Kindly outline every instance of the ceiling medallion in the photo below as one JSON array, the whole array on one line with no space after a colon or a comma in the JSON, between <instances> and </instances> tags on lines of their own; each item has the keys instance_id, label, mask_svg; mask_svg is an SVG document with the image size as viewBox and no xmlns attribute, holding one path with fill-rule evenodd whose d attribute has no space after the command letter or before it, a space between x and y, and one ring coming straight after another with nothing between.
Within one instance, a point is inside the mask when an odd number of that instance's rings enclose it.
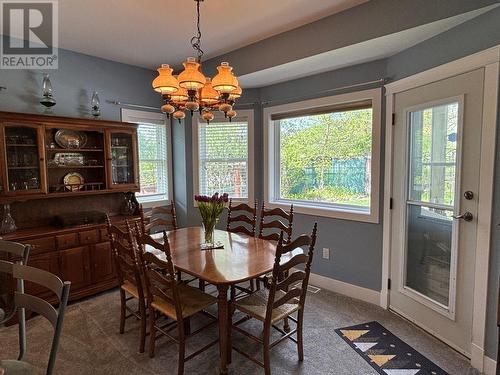
<instances>
[{"instance_id":1,"label":"ceiling medallion","mask_svg":"<svg viewBox=\"0 0 500 375\"><path fill-rule=\"evenodd\" d=\"M173 69L167 64L163 64L158 70L158 76L153 80L152 85L155 91L161 94L165 103L161 108L162 112L180 121L185 118L185 111L193 112L198 111L203 119L208 123L214 119L214 111L223 112L225 117L231 119L236 116L236 112L233 108L236 100L243 94L237 78L232 71L232 67L226 62L222 62L217 68L218 73L212 79L203 75L201 67L201 60L204 52L201 48L200 11L200 3L204 0L195 0L197 12L197 34L191 38L191 45L197 54L197 58L190 57L183 63L184 69L178 76L172 75Z\"/></svg>"}]
</instances>

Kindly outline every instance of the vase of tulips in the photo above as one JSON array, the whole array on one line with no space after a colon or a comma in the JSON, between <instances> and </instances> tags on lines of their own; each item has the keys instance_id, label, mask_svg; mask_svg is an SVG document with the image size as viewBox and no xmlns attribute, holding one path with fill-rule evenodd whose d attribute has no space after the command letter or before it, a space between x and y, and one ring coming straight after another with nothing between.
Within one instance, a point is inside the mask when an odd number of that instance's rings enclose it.
<instances>
[{"instance_id":1,"label":"vase of tulips","mask_svg":"<svg viewBox=\"0 0 500 375\"><path fill-rule=\"evenodd\" d=\"M216 193L212 196L196 195L195 197L203 224L205 242L202 246L202 248L211 248L215 247L214 236L215 227L224 208L227 204L228 200L228 194L226 193L222 194Z\"/></svg>"}]
</instances>

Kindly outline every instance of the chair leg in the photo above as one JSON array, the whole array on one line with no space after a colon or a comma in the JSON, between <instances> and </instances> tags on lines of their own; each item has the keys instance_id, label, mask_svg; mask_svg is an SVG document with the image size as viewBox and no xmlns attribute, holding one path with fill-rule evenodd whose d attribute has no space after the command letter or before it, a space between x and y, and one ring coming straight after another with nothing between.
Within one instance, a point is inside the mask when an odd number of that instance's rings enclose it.
<instances>
[{"instance_id":1,"label":"chair leg","mask_svg":"<svg viewBox=\"0 0 500 375\"><path fill-rule=\"evenodd\" d=\"M124 333L125 324L126 308L126 297L125 292L124 290L120 288L120 325L119 330L120 334Z\"/></svg>"},{"instance_id":2,"label":"chair leg","mask_svg":"<svg viewBox=\"0 0 500 375\"><path fill-rule=\"evenodd\" d=\"M140 347L139 351L140 353L144 353L145 349L146 333L146 326L147 322L145 301L140 299L139 302L139 313L141 318L140 343Z\"/></svg>"},{"instance_id":3,"label":"chair leg","mask_svg":"<svg viewBox=\"0 0 500 375\"><path fill-rule=\"evenodd\" d=\"M200 279L199 282L199 289L204 292L205 292L205 281L204 281Z\"/></svg>"},{"instance_id":4,"label":"chair leg","mask_svg":"<svg viewBox=\"0 0 500 375\"><path fill-rule=\"evenodd\" d=\"M178 328L179 351L178 358L178 375L184 375L185 353L185 344L184 325L184 321L177 322Z\"/></svg>"},{"instance_id":5,"label":"chair leg","mask_svg":"<svg viewBox=\"0 0 500 375\"><path fill-rule=\"evenodd\" d=\"M187 318L183 320L184 329L184 333L187 337L188 336L191 334L191 320L189 316L188 318Z\"/></svg>"},{"instance_id":6,"label":"chair leg","mask_svg":"<svg viewBox=\"0 0 500 375\"><path fill-rule=\"evenodd\" d=\"M298 311L297 322L297 340L298 358L300 362L302 362L304 358L303 349L303 311L302 309Z\"/></svg>"},{"instance_id":7,"label":"chair leg","mask_svg":"<svg viewBox=\"0 0 500 375\"><path fill-rule=\"evenodd\" d=\"M263 353L264 365L265 375L271 375L270 362L270 327L264 327L263 344Z\"/></svg>"},{"instance_id":8,"label":"chair leg","mask_svg":"<svg viewBox=\"0 0 500 375\"><path fill-rule=\"evenodd\" d=\"M236 289L234 285L231 285L230 290L230 300L233 301L235 300L236 296Z\"/></svg>"},{"instance_id":9,"label":"chair leg","mask_svg":"<svg viewBox=\"0 0 500 375\"><path fill-rule=\"evenodd\" d=\"M258 285L258 279L254 279L250 280L250 289L253 293L256 289L256 285L255 287L256 282Z\"/></svg>"},{"instance_id":10,"label":"chair leg","mask_svg":"<svg viewBox=\"0 0 500 375\"><path fill-rule=\"evenodd\" d=\"M288 318L284 318L284 326L283 328L286 333L289 333L290 331L289 319Z\"/></svg>"},{"instance_id":11,"label":"chair leg","mask_svg":"<svg viewBox=\"0 0 500 375\"><path fill-rule=\"evenodd\" d=\"M183 280L182 279L181 271L177 271L177 280L179 281Z\"/></svg>"},{"instance_id":12,"label":"chair leg","mask_svg":"<svg viewBox=\"0 0 500 375\"><path fill-rule=\"evenodd\" d=\"M156 331L155 327L156 321L156 313L154 309L149 306L149 314L150 330L150 334L149 355L152 359L155 355L155 349Z\"/></svg>"}]
</instances>

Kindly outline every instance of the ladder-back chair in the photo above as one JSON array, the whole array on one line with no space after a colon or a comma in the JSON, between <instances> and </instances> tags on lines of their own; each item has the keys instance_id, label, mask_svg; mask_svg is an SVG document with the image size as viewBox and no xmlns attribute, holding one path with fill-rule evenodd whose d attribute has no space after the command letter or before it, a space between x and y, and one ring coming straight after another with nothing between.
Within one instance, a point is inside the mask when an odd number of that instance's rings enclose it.
<instances>
[{"instance_id":1,"label":"ladder-back chair","mask_svg":"<svg viewBox=\"0 0 500 375\"><path fill-rule=\"evenodd\" d=\"M56 295L58 303L58 309L54 308L50 303L35 296L25 293L22 288L16 291L14 297L15 305L17 309L27 309L36 313L46 318L51 324L54 330L47 368L45 374L49 375L53 374L65 312L68 300L70 288L70 282L64 282L54 274L40 269L6 261L0 260L0 272L10 272L15 279L22 282L27 281L43 286L50 290ZM18 360L0 360L0 367L4 369L6 375L32 375L39 374L39 368L23 361L25 350L25 344L26 340L24 315L20 315L19 325L23 327L20 331L20 343L22 343L21 352Z\"/></svg>"},{"instance_id":2,"label":"ladder-back chair","mask_svg":"<svg viewBox=\"0 0 500 375\"><path fill-rule=\"evenodd\" d=\"M259 238L274 241L278 241L282 230L286 235L283 242L287 243L291 240L293 228L293 205L291 205L288 212L280 208L266 209L263 202L261 209L259 228Z\"/></svg>"},{"instance_id":3,"label":"ladder-back chair","mask_svg":"<svg viewBox=\"0 0 500 375\"><path fill-rule=\"evenodd\" d=\"M174 201L170 201L170 205L166 206L156 207L151 208L147 213L145 213L142 204L139 210L141 219L142 229L143 233L149 234L160 232L166 230L174 230L178 228L177 223L177 219Z\"/></svg>"},{"instance_id":4,"label":"ladder-back chair","mask_svg":"<svg viewBox=\"0 0 500 375\"><path fill-rule=\"evenodd\" d=\"M232 324L232 329L239 332L263 345L263 362L249 355L237 347L233 347L233 349L265 369L265 374L270 375L270 349L285 339L289 339L297 344L299 361L303 361L303 324L305 303L317 231L317 224L315 224L311 235L302 235L289 243L285 244L282 232L278 240L272 280L269 290L263 289L253 294L231 303L230 312L231 316L236 309L246 315L243 318ZM259 337L255 336L239 327L243 323L251 318L257 319L263 323L263 335ZM287 332L276 325L279 321L290 319L296 323L296 328ZM282 334L280 338L270 343L271 328L275 329ZM294 255L294 250L307 245L308 251ZM290 254L291 258L281 264L282 256ZM301 266L305 267L302 271L295 268ZM297 313L297 318L292 317L293 313ZM296 339L291 336L296 333Z\"/></svg>"},{"instance_id":5,"label":"ladder-back chair","mask_svg":"<svg viewBox=\"0 0 500 375\"><path fill-rule=\"evenodd\" d=\"M146 305L144 287L138 262L136 245L133 230L127 221L125 231L110 223L109 216L106 220L107 224L108 234L112 249L120 287L120 325L119 330L120 334L124 334L125 323L128 318L134 317L140 320L141 325L140 334L140 346L139 350L142 354L145 350L146 330L147 319L146 314ZM137 311L126 305L129 300L136 300L138 305Z\"/></svg>"},{"instance_id":6,"label":"ladder-back chair","mask_svg":"<svg viewBox=\"0 0 500 375\"><path fill-rule=\"evenodd\" d=\"M217 322L216 318L204 310L217 302L216 298L197 289L189 286L176 280L176 271L172 259L167 234L163 232L163 243L157 242L148 235L142 234L137 234L137 242L140 248L139 255L145 279L149 314L150 334L149 355L154 358L155 352L155 344L158 332L179 345L178 375L183 375L185 362L193 358L218 342L217 339L186 357L186 339L202 331ZM191 333L190 318L197 313L202 313L210 318L211 322ZM161 326L157 323L161 314L174 321ZM177 337L173 336L169 332L177 327ZM158 256L152 252L156 252Z\"/></svg>"},{"instance_id":7,"label":"ladder-back chair","mask_svg":"<svg viewBox=\"0 0 500 375\"><path fill-rule=\"evenodd\" d=\"M24 283L22 279L18 279L16 283L17 287L12 284L12 272L1 272L0 268L0 308L3 312L2 316L0 316L0 324L7 322L17 311L19 323L18 325L19 331L19 347L20 353L18 359L21 360L25 353L26 344L25 319L25 310L22 308L16 309L14 301L10 300L14 297L13 291L17 290L19 292L24 293ZM30 250L32 246L9 241L0 240L0 260L8 261L11 263L17 262L23 265L27 265ZM9 311L7 304L11 304L13 308ZM11 270L11 266L6 266L7 270Z\"/></svg>"},{"instance_id":8,"label":"ladder-back chair","mask_svg":"<svg viewBox=\"0 0 500 375\"><path fill-rule=\"evenodd\" d=\"M232 199L230 199L228 209L227 227L226 228L227 232L236 233L247 235L253 237L255 236L257 216L257 202L256 200L253 207L243 203L233 206Z\"/></svg>"}]
</instances>

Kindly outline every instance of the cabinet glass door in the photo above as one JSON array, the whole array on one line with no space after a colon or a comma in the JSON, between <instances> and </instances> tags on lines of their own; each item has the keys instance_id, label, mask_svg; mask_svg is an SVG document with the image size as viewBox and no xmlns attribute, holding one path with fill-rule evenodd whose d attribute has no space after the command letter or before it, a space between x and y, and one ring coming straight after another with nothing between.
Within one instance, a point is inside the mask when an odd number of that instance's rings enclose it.
<instances>
[{"instance_id":1,"label":"cabinet glass door","mask_svg":"<svg viewBox=\"0 0 500 375\"><path fill-rule=\"evenodd\" d=\"M111 132L110 135L111 161L111 184L113 187L129 185L135 186L137 178L135 164L136 166L136 147L134 135L133 133Z\"/></svg>"},{"instance_id":2,"label":"cabinet glass door","mask_svg":"<svg viewBox=\"0 0 500 375\"><path fill-rule=\"evenodd\" d=\"M42 161L40 146L40 133L37 127L6 125L4 129L6 168L7 183L5 187L6 192L19 194L40 192L43 188L41 170Z\"/></svg>"}]
</instances>

